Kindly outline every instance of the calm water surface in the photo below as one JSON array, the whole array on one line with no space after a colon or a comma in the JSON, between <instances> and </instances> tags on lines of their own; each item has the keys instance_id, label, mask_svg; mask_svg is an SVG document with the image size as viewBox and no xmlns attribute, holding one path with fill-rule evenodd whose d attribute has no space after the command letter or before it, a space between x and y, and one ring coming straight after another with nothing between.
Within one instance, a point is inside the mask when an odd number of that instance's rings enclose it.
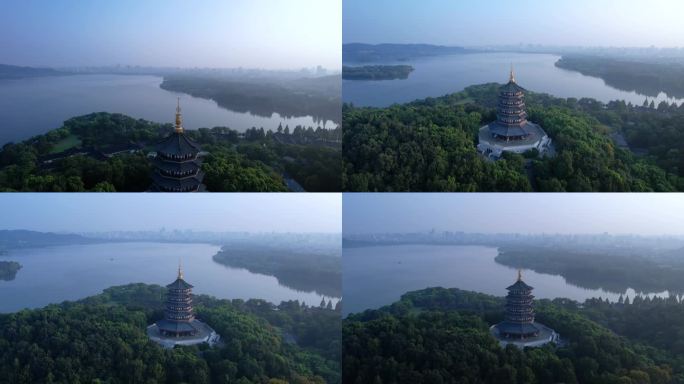
<instances>
[{"instance_id":1,"label":"calm water surface","mask_svg":"<svg viewBox=\"0 0 684 384\"><path fill-rule=\"evenodd\" d=\"M497 263L493 260L498 253L497 248L476 246L399 245L401 246L390 246L355 248L344 248L343 253L343 314L347 314L388 305L398 300L404 292L439 286L480 292L497 296L505 296L507 292L505 288L513 283L517 277L517 270ZM618 299L620 293L608 292L601 289L586 289L567 283L564 278L558 275L541 274L530 270L523 270L523 280L534 287L534 295L538 298L549 298L564 297L579 301L594 297L609 298L614 301ZM635 293L634 289L629 289L623 294L633 298ZM668 292L652 293L666 298Z\"/></svg>"},{"instance_id":2,"label":"calm water surface","mask_svg":"<svg viewBox=\"0 0 684 384\"><path fill-rule=\"evenodd\" d=\"M369 106L384 107L396 103L403 103L428 97L436 97L460 91L471 85L494 82L503 83L507 81L511 62L514 66L517 80L520 85L533 92L546 93L559 97L592 98L605 102L613 100L623 100L641 105L646 97L635 92L622 91L609 86L601 79L558 68L554 64L561 56L545 54L500 53L479 53L475 54L450 55L415 59L406 62L388 64L411 64L415 69L406 80L371 81L343 80L343 100L359 106ZM655 100L656 105L663 100L680 103L684 100L669 97L662 92ZM351 65L362 65L354 63L345 63Z\"/></svg>"},{"instance_id":3,"label":"calm water surface","mask_svg":"<svg viewBox=\"0 0 684 384\"><path fill-rule=\"evenodd\" d=\"M333 121L316 121L310 116L287 118L275 113L270 117L257 116L249 113L234 112L218 106L214 101L193 97L186 94L167 91L159 88L163 78L155 76L108 75L76 75L7 80L0 80L0 145L10 141L20 141L59 127L69 118L95 112L123 113L132 117L162 123L173 123L177 96L181 97L185 127L191 129L204 127L225 126L241 131L254 127L276 130L279 124L289 125L291 129L297 125L317 127L335 128Z\"/></svg>"},{"instance_id":4,"label":"calm water surface","mask_svg":"<svg viewBox=\"0 0 684 384\"><path fill-rule=\"evenodd\" d=\"M244 299L257 298L276 303L286 300L299 300L311 305L319 305L323 296L313 292L300 292L279 284L275 277L252 273L246 270L227 267L213 261L212 257L220 250L219 246L204 244L130 243L111 243L106 244L65 246L16 250L1 256L3 260L15 260L23 265L13 281L0 281L0 312L11 312L26 308L34 308L69 300L75 300L100 293L107 287L132 283L141 283L165 285L176 279L178 261L182 259L185 279L195 287L194 292L229 299L239 298Z\"/></svg>"}]
</instances>

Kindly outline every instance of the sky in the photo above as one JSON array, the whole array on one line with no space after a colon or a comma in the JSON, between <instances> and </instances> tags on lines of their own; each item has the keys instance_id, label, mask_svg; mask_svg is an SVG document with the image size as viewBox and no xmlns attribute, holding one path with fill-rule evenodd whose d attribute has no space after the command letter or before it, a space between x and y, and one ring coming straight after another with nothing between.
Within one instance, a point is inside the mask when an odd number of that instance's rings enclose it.
<instances>
[{"instance_id":1,"label":"sky","mask_svg":"<svg viewBox=\"0 0 684 384\"><path fill-rule=\"evenodd\" d=\"M0 16L0 63L16 65L61 67L67 66L134 65L148 66L292 69L321 65L334 70L341 66L341 0L209 0L195 1L173 0L91 0L2 0Z\"/></svg>"},{"instance_id":2,"label":"sky","mask_svg":"<svg viewBox=\"0 0 684 384\"><path fill-rule=\"evenodd\" d=\"M425 232L431 230L476 233L565 234L635 234L647 236L674 235L679 236L684 235L684 194L643 194L639 193L619 194L563 193L559 194L513 193L454 193L450 194L428 193L403 193L397 194L343 194L343 234Z\"/></svg>"},{"instance_id":3,"label":"sky","mask_svg":"<svg viewBox=\"0 0 684 384\"><path fill-rule=\"evenodd\" d=\"M343 43L361 42L366 43L426 43L463 46L530 44L574 46L604 46L643 47L648 46L671 47L684 45L684 3L680 0L519 0L513 1L501 0L462 1L446 0L343 0Z\"/></svg>"},{"instance_id":4,"label":"sky","mask_svg":"<svg viewBox=\"0 0 684 384\"><path fill-rule=\"evenodd\" d=\"M50 193L32 193L10 194L0 194L0 211L3 212L0 229L22 229L51 232L87 232L155 230L161 229L224 232L244 232L341 233L341 194L321 193L267 193L191 194L120 193L112 194Z\"/></svg>"}]
</instances>

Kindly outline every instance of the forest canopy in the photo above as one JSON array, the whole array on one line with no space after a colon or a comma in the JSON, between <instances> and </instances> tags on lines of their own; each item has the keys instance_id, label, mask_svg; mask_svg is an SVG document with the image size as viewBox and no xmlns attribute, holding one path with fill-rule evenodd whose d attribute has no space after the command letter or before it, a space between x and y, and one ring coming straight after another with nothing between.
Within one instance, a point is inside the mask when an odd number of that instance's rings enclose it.
<instances>
[{"instance_id":1,"label":"forest canopy","mask_svg":"<svg viewBox=\"0 0 684 384\"><path fill-rule=\"evenodd\" d=\"M684 383L684 361L681 357L682 344L665 335L679 334L684 328L684 304L674 299L649 299L638 296L631 302L621 299L616 304L597 299L587 300L583 305L567 299L539 300L535 303L538 320L560 333L563 344L548 344L544 347L520 349L510 345L504 348L489 334L489 326L503 320L504 299L497 297L455 289L429 288L405 294L400 301L379 310L370 310L350 316L343 321L343 383L548 383L595 383L610 384L659 383ZM666 319L654 319L661 314Z\"/></svg>"},{"instance_id":2,"label":"forest canopy","mask_svg":"<svg viewBox=\"0 0 684 384\"><path fill-rule=\"evenodd\" d=\"M684 178L678 165L684 157L679 155L684 141L682 119L669 117L667 140L658 140L658 144L669 147L667 152L644 141L653 156L639 156L614 144L610 135L615 130L626 133L628 137L643 135L656 142L657 131L647 132L643 124L620 124L629 117L621 114L649 116L657 111L621 103L606 105L591 99L562 99L543 94L528 93L526 99L530 120L541 125L553 140L557 154L551 158L528 158L515 154L505 153L502 159L494 162L481 157L476 150L477 132L482 125L494 120L498 88L497 83L468 87L463 92L382 108L358 108L346 103L343 108L343 188L347 191L547 191L551 192L590 191L612 192L623 191L639 192L684 190ZM684 108L675 108L679 116L684 116ZM630 133L626 125L640 133Z\"/></svg>"},{"instance_id":3,"label":"forest canopy","mask_svg":"<svg viewBox=\"0 0 684 384\"><path fill-rule=\"evenodd\" d=\"M120 191L135 192L146 191L150 187L152 171L147 153L154 150L154 144L174 130L170 124L159 124L118 114L95 113L65 120L63 127L16 144L5 144L0 151L0 191L64 192L109 192ZM184 131L188 136L202 145L202 150L208 152L203 164L207 189L214 192L287 191L293 183L308 191L340 191L341 128L330 130L285 126L274 131L252 128L242 134L226 127L203 128Z\"/></svg>"},{"instance_id":4,"label":"forest canopy","mask_svg":"<svg viewBox=\"0 0 684 384\"><path fill-rule=\"evenodd\" d=\"M205 345L165 349L146 338L146 326L163 317L163 288L155 285L132 284L106 289L102 294L74 302L68 302L39 309L0 315L0 376L4 381L21 384L66 382L71 383L259 383L340 383L340 315L334 310L306 306L296 301L284 302L277 306L262 300L222 300L200 295L195 295L196 316L209 324L221 335L222 343L212 349Z\"/></svg>"}]
</instances>

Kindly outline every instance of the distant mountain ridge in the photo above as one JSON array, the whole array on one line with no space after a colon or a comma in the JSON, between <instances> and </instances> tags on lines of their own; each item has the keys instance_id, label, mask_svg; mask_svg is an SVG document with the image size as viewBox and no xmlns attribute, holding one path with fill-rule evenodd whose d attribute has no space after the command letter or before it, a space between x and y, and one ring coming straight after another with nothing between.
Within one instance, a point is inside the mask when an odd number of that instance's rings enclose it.
<instances>
[{"instance_id":1,"label":"distant mountain ridge","mask_svg":"<svg viewBox=\"0 0 684 384\"><path fill-rule=\"evenodd\" d=\"M349 43L343 45L343 62L355 62L359 63L372 62L401 61L405 61L412 58L453 54L462 54L476 52L472 50L462 47L425 44L379 44Z\"/></svg>"},{"instance_id":2,"label":"distant mountain ridge","mask_svg":"<svg viewBox=\"0 0 684 384\"><path fill-rule=\"evenodd\" d=\"M92 239L73 234L60 234L47 232L42 232L26 230L0 230L0 250L23 248L27 248L51 246L78 244L87 244L101 242L103 240Z\"/></svg>"},{"instance_id":3,"label":"distant mountain ridge","mask_svg":"<svg viewBox=\"0 0 684 384\"><path fill-rule=\"evenodd\" d=\"M50 68L41 68L18 66L4 64L0 64L0 79L15 79L33 77L56 76L69 74L69 73L60 71Z\"/></svg>"}]
</instances>

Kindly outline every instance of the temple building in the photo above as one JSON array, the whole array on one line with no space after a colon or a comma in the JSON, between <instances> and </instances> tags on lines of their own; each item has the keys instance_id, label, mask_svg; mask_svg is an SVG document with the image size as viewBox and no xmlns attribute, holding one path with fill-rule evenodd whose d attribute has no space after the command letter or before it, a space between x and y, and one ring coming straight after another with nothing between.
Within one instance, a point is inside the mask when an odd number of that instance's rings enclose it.
<instances>
[{"instance_id":1,"label":"temple building","mask_svg":"<svg viewBox=\"0 0 684 384\"><path fill-rule=\"evenodd\" d=\"M509 291L506 297L505 314L504 321L492 326L490 329L491 334L499 341L502 347L511 344L515 345L521 348L528 347L536 347L541 346L550 342L558 342L559 336L554 330L542 324L535 321L535 315L533 307L533 297L532 292L533 288L525 283L522 279L521 271L519 269L517 281L512 285L506 288Z\"/></svg>"},{"instance_id":2,"label":"temple building","mask_svg":"<svg viewBox=\"0 0 684 384\"><path fill-rule=\"evenodd\" d=\"M179 99L176 111L174 132L156 145L156 155L151 163L154 169L152 177L153 184L150 190L160 192L201 192L206 190L202 182L204 174L201 170L201 160L198 156L201 150L200 146L188 138L184 133Z\"/></svg>"},{"instance_id":3,"label":"temple building","mask_svg":"<svg viewBox=\"0 0 684 384\"><path fill-rule=\"evenodd\" d=\"M479 152L488 157L494 159L500 158L504 152L522 153L536 148L541 156L545 154L551 145L551 140L540 126L527 120L527 115L525 110L524 95L525 89L517 84L514 75L512 66L508 83L500 87L497 108L497 120L480 128L477 148Z\"/></svg>"},{"instance_id":4,"label":"temple building","mask_svg":"<svg viewBox=\"0 0 684 384\"><path fill-rule=\"evenodd\" d=\"M167 286L167 296L165 306L164 318L151 325L146 329L149 338L167 348L172 348L177 345L191 345L203 343L207 343L212 346L219 341L219 335L208 325L196 319L194 313L192 303L192 290L193 286L184 280L183 271L179 264L177 279Z\"/></svg>"}]
</instances>

